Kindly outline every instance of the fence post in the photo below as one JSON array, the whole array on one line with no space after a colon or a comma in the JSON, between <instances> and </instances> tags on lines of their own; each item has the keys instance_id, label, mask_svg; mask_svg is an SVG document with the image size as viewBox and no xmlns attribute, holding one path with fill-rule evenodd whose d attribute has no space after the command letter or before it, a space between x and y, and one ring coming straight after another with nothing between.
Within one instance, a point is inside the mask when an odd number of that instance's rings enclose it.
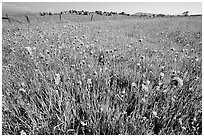
<instances>
[{"instance_id":1,"label":"fence post","mask_svg":"<svg viewBox=\"0 0 204 137\"><path fill-rule=\"evenodd\" d=\"M61 21L61 13L59 14L60 16L60 23Z\"/></svg>"},{"instance_id":2,"label":"fence post","mask_svg":"<svg viewBox=\"0 0 204 137\"><path fill-rule=\"evenodd\" d=\"M93 13L91 16L91 21L93 18Z\"/></svg>"},{"instance_id":3,"label":"fence post","mask_svg":"<svg viewBox=\"0 0 204 137\"><path fill-rule=\"evenodd\" d=\"M9 22L10 24L11 22L7 14L6 15Z\"/></svg>"},{"instance_id":4,"label":"fence post","mask_svg":"<svg viewBox=\"0 0 204 137\"><path fill-rule=\"evenodd\" d=\"M37 22L39 22L38 18L38 14L37 17Z\"/></svg>"},{"instance_id":5,"label":"fence post","mask_svg":"<svg viewBox=\"0 0 204 137\"><path fill-rule=\"evenodd\" d=\"M25 16L28 23L30 23L29 17L27 15Z\"/></svg>"}]
</instances>

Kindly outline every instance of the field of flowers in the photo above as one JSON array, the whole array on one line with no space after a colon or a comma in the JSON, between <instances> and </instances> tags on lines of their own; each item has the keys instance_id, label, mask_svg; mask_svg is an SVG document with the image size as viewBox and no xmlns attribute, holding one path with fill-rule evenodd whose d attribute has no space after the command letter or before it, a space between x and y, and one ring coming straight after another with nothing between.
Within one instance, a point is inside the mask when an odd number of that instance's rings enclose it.
<instances>
[{"instance_id":1,"label":"field of flowers","mask_svg":"<svg viewBox=\"0 0 204 137\"><path fill-rule=\"evenodd\" d=\"M202 21L201 17L178 17L172 18L134 19L93 21L81 22L45 22L28 24L6 23L2 23L2 134L7 135L18 135L22 134L33 135L92 135L151 135L155 134L166 135L202 135L202 129Z\"/></svg>"}]
</instances>

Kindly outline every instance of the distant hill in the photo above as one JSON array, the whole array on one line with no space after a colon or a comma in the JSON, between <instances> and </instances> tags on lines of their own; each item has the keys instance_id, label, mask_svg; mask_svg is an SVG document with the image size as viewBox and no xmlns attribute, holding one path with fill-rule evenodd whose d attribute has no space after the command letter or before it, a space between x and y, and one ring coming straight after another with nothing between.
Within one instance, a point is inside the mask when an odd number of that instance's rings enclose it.
<instances>
[{"instance_id":1,"label":"distant hill","mask_svg":"<svg viewBox=\"0 0 204 137\"><path fill-rule=\"evenodd\" d=\"M161 16L160 17L168 16L172 17L179 16L184 16L182 14L168 15L170 14L164 15L166 14L157 14L149 13L137 12L137 13L130 15L132 16L145 17L145 16L150 17L154 17L152 16L157 17ZM190 14L192 15L188 15L191 16L202 16L202 14Z\"/></svg>"},{"instance_id":2,"label":"distant hill","mask_svg":"<svg viewBox=\"0 0 204 137\"><path fill-rule=\"evenodd\" d=\"M2 16L5 16L6 14L6 13L10 15L14 15L29 14L33 14L37 12L33 10L28 8L18 6L6 3L2 3Z\"/></svg>"}]
</instances>

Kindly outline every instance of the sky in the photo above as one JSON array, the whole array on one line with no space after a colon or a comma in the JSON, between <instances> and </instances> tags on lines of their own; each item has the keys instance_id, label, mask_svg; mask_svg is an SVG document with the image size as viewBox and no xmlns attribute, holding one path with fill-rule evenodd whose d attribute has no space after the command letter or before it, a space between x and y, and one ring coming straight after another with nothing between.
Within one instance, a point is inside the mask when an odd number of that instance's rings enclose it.
<instances>
[{"instance_id":1,"label":"sky","mask_svg":"<svg viewBox=\"0 0 204 137\"><path fill-rule=\"evenodd\" d=\"M97 11L95 10L104 11L110 11L121 12L123 11L127 13L133 14L137 12L153 13L160 14L158 13L167 14L180 14L183 12L188 10L190 15L191 14L201 14L202 12L202 6L201 2L5 2L6 4L10 4L14 6L18 6L22 8L38 11L48 11L57 12L69 10L71 9L80 10Z\"/></svg>"}]
</instances>

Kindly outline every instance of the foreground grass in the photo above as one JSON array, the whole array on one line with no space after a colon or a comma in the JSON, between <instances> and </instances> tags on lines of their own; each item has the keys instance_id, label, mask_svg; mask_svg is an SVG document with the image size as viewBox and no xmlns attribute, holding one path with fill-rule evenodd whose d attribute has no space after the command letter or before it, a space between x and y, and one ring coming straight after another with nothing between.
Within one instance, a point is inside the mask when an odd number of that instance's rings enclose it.
<instances>
[{"instance_id":1,"label":"foreground grass","mask_svg":"<svg viewBox=\"0 0 204 137\"><path fill-rule=\"evenodd\" d=\"M2 69L2 113L3 117L2 130L3 134L22 134L39 135L43 134L56 135L86 134L107 135L131 135L166 134L170 135L181 134L202 134L202 90L201 83L202 75L201 38L202 34L201 29L201 18L174 18L172 19L128 20L118 21L100 21L81 23L67 23L38 24L29 26L17 25L6 25L3 29L2 60L3 64ZM178 78L182 81L178 81L173 80L173 76Z\"/></svg>"}]
</instances>

